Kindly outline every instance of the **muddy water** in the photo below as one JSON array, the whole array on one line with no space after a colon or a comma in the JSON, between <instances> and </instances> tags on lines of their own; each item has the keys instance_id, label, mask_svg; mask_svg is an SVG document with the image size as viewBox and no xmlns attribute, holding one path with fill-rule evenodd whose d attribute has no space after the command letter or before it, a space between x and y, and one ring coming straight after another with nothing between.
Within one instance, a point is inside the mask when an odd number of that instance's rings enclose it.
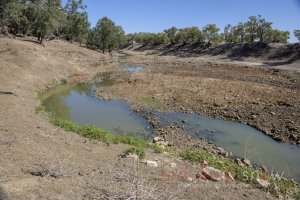
<instances>
[{"instance_id":1,"label":"muddy water","mask_svg":"<svg viewBox=\"0 0 300 200\"><path fill-rule=\"evenodd\" d=\"M127 69L128 72L130 72L143 71L144 69L144 67L140 66L132 66L125 64L121 64L120 66Z\"/></svg>"},{"instance_id":2,"label":"muddy water","mask_svg":"<svg viewBox=\"0 0 300 200\"><path fill-rule=\"evenodd\" d=\"M153 115L157 117L161 121L161 125L174 125L182 127L187 132L196 138L203 138L214 143L237 156L243 158L250 159L252 163L259 165L263 165L280 173L284 173L284 177L291 177L300 182L300 148L292 145L277 142L255 129L243 124L218 120L193 114L172 113L160 112L153 112ZM104 87L113 85L115 78L111 76L113 74L103 74L101 82L93 84L66 84L50 89L41 96L44 106L49 110L53 112L56 116L82 124L94 125L112 132L116 134L121 134L125 133L148 139L152 137L152 127L143 117L132 111L126 103L117 100L103 101L92 97L96 87ZM144 69L137 66L125 66L128 72L139 71Z\"/></svg>"},{"instance_id":3,"label":"muddy water","mask_svg":"<svg viewBox=\"0 0 300 200\"><path fill-rule=\"evenodd\" d=\"M224 148L226 151L231 152L236 156L243 158L247 158L256 164L267 166L268 168L280 173L284 172L284 177L292 177L299 181L300 181L300 148L289 144L281 143L275 141L261 132L253 128L243 124L213 119L214 118L205 117L194 114L170 113L158 112L154 112L154 116L160 119L161 125L174 125L182 127L190 134L196 138L202 138L213 142L219 146Z\"/></svg>"},{"instance_id":4,"label":"muddy water","mask_svg":"<svg viewBox=\"0 0 300 200\"><path fill-rule=\"evenodd\" d=\"M93 94L96 88L96 84L66 84L52 88L41 96L43 103L43 105L56 116L68 120L70 120L79 124L92 125L102 128L116 134L126 134L138 136L142 138L147 139L152 137L152 128L146 119L131 110L127 104L121 101L116 100L104 101L93 98ZM103 86L110 85L111 82L105 82L103 83L98 83L97 86Z\"/></svg>"}]
</instances>

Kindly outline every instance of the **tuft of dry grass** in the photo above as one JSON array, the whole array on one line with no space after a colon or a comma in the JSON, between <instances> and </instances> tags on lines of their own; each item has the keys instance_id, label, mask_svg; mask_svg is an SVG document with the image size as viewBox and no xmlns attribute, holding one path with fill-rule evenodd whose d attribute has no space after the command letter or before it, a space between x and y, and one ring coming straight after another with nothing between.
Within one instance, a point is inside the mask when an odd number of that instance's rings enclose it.
<instances>
[{"instance_id":1,"label":"tuft of dry grass","mask_svg":"<svg viewBox=\"0 0 300 200\"><path fill-rule=\"evenodd\" d=\"M30 174L34 176L47 177L60 178L64 177L69 176L69 171L66 166L67 160L68 162L68 157L66 158L59 158L57 152L58 154L58 149L57 149L51 161L44 161L40 163L35 164L32 166L26 169L22 169L23 172L27 174Z\"/></svg>"}]
</instances>

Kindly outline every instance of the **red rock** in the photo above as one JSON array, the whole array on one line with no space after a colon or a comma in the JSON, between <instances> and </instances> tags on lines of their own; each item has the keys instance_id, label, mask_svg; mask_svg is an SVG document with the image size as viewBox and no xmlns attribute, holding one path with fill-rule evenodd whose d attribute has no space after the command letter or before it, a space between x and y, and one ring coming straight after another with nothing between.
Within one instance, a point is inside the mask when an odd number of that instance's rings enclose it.
<instances>
[{"instance_id":1,"label":"red rock","mask_svg":"<svg viewBox=\"0 0 300 200\"><path fill-rule=\"evenodd\" d=\"M260 187L265 188L266 188L271 184L266 180L265 180L257 178L256 180Z\"/></svg>"},{"instance_id":2,"label":"red rock","mask_svg":"<svg viewBox=\"0 0 300 200\"><path fill-rule=\"evenodd\" d=\"M228 172L225 172L225 176L228 181L228 179L234 181L235 180L233 176L230 172L226 171Z\"/></svg>"},{"instance_id":3,"label":"red rock","mask_svg":"<svg viewBox=\"0 0 300 200\"><path fill-rule=\"evenodd\" d=\"M213 181L220 181L225 180L225 173L219 170L212 167L207 167L202 170L202 175L206 178Z\"/></svg>"},{"instance_id":4,"label":"red rock","mask_svg":"<svg viewBox=\"0 0 300 200\"><path fill-rule=\"evenodd\" d=\"M207 180L204 175L200 174L202 173L197 173L196 175L196 179L198 179Z\"/></svg>"}]
</instances>

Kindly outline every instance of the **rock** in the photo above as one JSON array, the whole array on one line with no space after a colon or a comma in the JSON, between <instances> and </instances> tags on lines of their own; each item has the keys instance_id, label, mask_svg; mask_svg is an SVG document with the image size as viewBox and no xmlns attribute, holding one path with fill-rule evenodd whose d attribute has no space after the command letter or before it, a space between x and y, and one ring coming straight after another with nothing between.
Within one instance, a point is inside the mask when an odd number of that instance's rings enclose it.
<instances>
[{"instance_id":1,"label":"rock","mask_svg":"<svg viewBox=\"0 0 300 200\"><path fill-rule=\"evenodd\" d=\"M261 166L261 170L264 172L268 172L268 170L266 166Z\"/></svg>"},{"instance_id":2,"label":"rock","mask_svg":"<svg viewBox=\"0 0 300 200\"><path fill-rule=\"evenodd\" d=\"M201 173L197 173L196 175L196 179L207 180L205 176Z\"/></svg>"},{"instance_id":3,"label":"rock","mask_svg":"<svg viewBox=\"0 0 300 200\"><path fill-rule=\"evenodd\" d=\"M158 167L158 163L155 161L148 160L145 160L141 162L144 163L149 166L154 167Z\"/></svg>"},{"instance_id":4,"label":"rock","mask_svg":"<svg viewBox=\"0 0 300 200\"><path fill-rule=\"evenodd\" d=\"M79 176L84 176L84 173L81 169L78 173Z\"/></svg>"},{"instance_id":5,"label":"rock","mask_svg":"<svg viewBox=\"0 0 300 200\"><path fill-rule=\"evenodd\" d=\"M192 182L193 180L193 178L189 177L188 176L187 181L188 181Z\"/></svg>"},{"instance_id":6,"label":"rock","mask_svg":"<svg viewBox=\"0 0 300 200\"><path fill-rule=\"evenodd\" d=\"M257 178L256 180L260 187L262 188L266 188L271 184L266 180L262 180L264 179Z\"/></svg>"},{"instance_id":7,"label":"rock","mask_svg":"<svg viewBox=\"0 0 300 200\"><path fill-rule=\"evenodd\" d=\"M234 181L235 180L232 174L231 173L231 172L226 171L225 174L225 176L227 180L231 180Z\"/></svg>"},{"instance_id":8,"label":"rock","mask_svg":"<svg viewBox=\"0 0 300 200\"><path fill-rule=\"evenodd\" d=\"M162 138L157 136L158 137L154 137L153 139L153 143L155 143L159 141L163 141L163 139Z\"/></svg>"},{"instance_id":9,"label":"rock","mask_svg":"<svg viewBox=\"0 0 300 200\"><path fill-rule=\"evenodd\" d=\"M227 158L231 155L227 152L225 152L224 156Z\"/></svg>"},{"instance_id":10,"label":"rock","mask_svg":"<svg viewBox=\"0 0 300 200\"><path fill-rule=\"evenodd\" d=\"M203 169L201 174L206 178L213 181L220 181L225 180L225 176L224 172L221 171L212 167L207 167L203 168Z\"/></svg>"},{"instance_id":11,"label":"rock","mask_svg":"<svg viewBox=\"0 0 300 200\"><path fill-rule=\"evenodd\" d=\"M283 138L281 136L277 135L272 138L275 140L281 142L283 141Z\"/></svg>"},{"instance_id":12,"label":"rock","mask_svg":"<svg viewBox=\"0 0 300 200\"><path fill-rule=\"evenodd\" d=\"M295 134L291 134L290 133L289 138L293 140L297 140L298 138L299 137Z\"/></svg>"},{"instance_id":13,"label":"rock","mask_svg":"<svg viewBox=\"0 0 300 200\"><path fill-rule=\"evenodd\" d=\"M221 155L225 156L226 152L223 148L219 147L217 147L218 153Z\"/></svg>"},{"instance_id":14,"label":"rock","mask_svg":"<svg viewBox=\"0 0 300 200\"><path fill-rule=\"evenodd\" d=\"M270 112L270 114L274 116L275 115L277 114L274 112Z\"/></svg>"},{"instance_id":15,"label":"rock","mask_svg":"<svg viewBox=\"0 0 300 200\"><path fill-rule=\"evenodd\" d=\"M131 154L125 157L131 158L135 160L138 160L139 158L140 157L136 154Z\"/></svg>"},{"instance_id":16,"label":"rock","mask_svg":"<svg viewBox=\"0 0 300 200\"><path fill-rule=\"evenodd\" d=\"M257 117L257 115L251 115L251 119L256 119Z\"/></svg>"},{"instance_id":17,"label":"rock","mask_svg":"<svg viewBox=\"0 0 300 200\"><path fill-rule=\"evenodd\" d=\"M203 168L204 167L207 167L208 166L208 162L204 160L202 163Z\"/></svg>"},{"instance_id":18,"label":"rock","mask_svg":"<svg viewBox=\"0 0 300 200\"><path fill-rule=\"evenodd\" d=\"M235 161L239 166L244 167L245 165L241 160L237 158Z\"/></svg>"},{"instance_id":19,"label":"rock","mask_svg":"<svg viewBox=\"0 0 300 200\"><path fill-rule=\"evenodd\" d=\"M158 145L163 146L168 146L170 144L166 141L159 141L155 143Z\"/></svg>"},{"instance_id":20,"label":"rock","mask_svg":"<svg viewBox=\"0 0 300 200\"><path fill-rule=\"evenodd\" d=\"M161 146L167 146L170 144L162 138L157 136L157 138L156 136L153 140L153 144L154 143Z\"/></svg>"},{"instance_id":21,"label":"rock","mask_svg":"<svg viewBox=\"0 0 300 200\"><path fill-rule=\"evenodd\" d=\"M173 169L174 168L178 165L175 163L170 163L170 165Z\"/></svg>"},{"instance_id":22,"label":"rock","mask_svg":"<svg viewBox=\"0 0 300 200\"><path fill-rule=\"evenodd\" d=\"M251 165L252 167L250 160L246 159L243 159L242 161L245 165L250 167Z\"/></svg>"}]
</instances>

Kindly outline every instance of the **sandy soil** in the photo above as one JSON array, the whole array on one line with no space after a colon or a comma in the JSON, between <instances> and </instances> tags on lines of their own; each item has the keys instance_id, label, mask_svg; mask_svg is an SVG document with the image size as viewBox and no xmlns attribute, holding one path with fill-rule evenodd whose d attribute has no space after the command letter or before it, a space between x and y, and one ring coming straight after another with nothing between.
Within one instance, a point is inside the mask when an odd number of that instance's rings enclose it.
<instances>
[{"instance_id":1,"label":"sandy soil","mask_svg":"<svg viewBox=\"0 0 300 200\"><path fill-rule=\"evenodd\" d=\"M120 156L127 145L108 145L101 142L88 140L71 132L67 132L50 124L45 116L36 113L35 109L40 103L37 97L39 91L59 83L62 78L77 81L85 81L99 72L117 70L117 58L61 41L53 41L47 42L45 47L39 45L32 42L14 39L0 38L0 45L0 159L0 199L106 199L115 195L119 196L132 185L132 181L125 179L131 174L127 171L134 169L131 158L124 158ZM208 182L200 182L194 181L189 183L174 179L176 187L170 188L171 182L159 179L160 170L141 164L138 170L140 178L145 178L153 187L157 185L163 187L158 190L160 197L173 197L169 194L175 194L181 199L270 199L275 198L261 190L239 183L223 183L219 185L215 185ZM159 163L168 162L178 162L178 166L182 165L180 160L173 160L162 154L154 154L149 152L147 159L158 160ZM178 189L177 185L183 185L185 189ZM49 175L43 175L42 171L46 171ZM123 87L131 87L128 83ZM133 96L136 91L132 90Z\"/></svg>"}]
</instances>

